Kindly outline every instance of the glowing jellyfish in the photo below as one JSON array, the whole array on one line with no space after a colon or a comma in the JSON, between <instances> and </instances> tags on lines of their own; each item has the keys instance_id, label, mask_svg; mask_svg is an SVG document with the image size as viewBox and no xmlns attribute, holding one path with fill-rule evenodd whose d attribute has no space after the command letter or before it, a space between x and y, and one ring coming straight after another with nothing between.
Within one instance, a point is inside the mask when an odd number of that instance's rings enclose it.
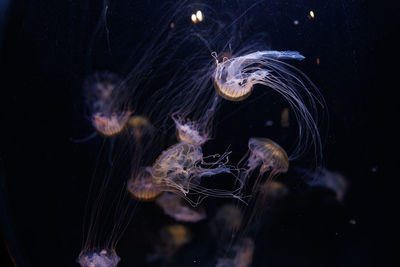
<instances>
[{"instance_id":1,"label":"glowing jellyfish","mask_svg":"<svg viewBox=\"0 0 400 267\"><path fill-rule=\"evenodd\" d=\"M85 251L86 252L80 254L77 261L82 267L116 267L120 260L115 251L113 250L101 249L103 250Z\"/></svg>"},{"instance_id":2,"label":"glowing jellyfish","mask_svg":"<svg viewBox=\"0 0 400 267\"><path fill-rule=\"evenodd\" d=\"M250 155L247 162L250 172L260 166L260 176L262 176L265 172L270 171L270 177L272 177L279 173L283 173L287 172L289 165L289 159L287 155L286 151L273 141L267 138L250 138L248 144Z\"/></svg>"},{"instance_id":3,"label":"glowing jellyfish","mask_svg":"<svg viewBox=\"0 0 400 267\"><path fill-rule=\"evenodd\" d=\"M216 196L232 196L232 192L227 192L223 190L214 190L205 188L200 185L201 179L202 177L213 176L222 173L231 173L230 168L225 164L229 161L227 157L229 153L226 153L221 156L215 155L204 157L200 146L191 145L185 142L180 142L163 151L153 165L152 170L152 174L155 179L158 186L162 187L164 191L168 191L179 194L184 197L191 191L205 195ZM207 162L203 159L210 157L217 158L217 160L211 162Z\"/></svg>"},{"instance_id":4,"label":"glowing jellyfish","mask_svg":"<svg viewBox=\"0 0 400 267\"><path fill-rule=\"evenodd\" d=\"M151 171L149 167L140 170L138 175L135 175L130 178L127 183L127 189L130 194L135 198L139 200L146 201L150 201L154 199L163 192L156 186L155 181L152 175L151 176Z\"/></svg>"},{"instance_id":5,"label":"glowing jellyfish","mask_svg":"<svg viewBox=\"0 0 400 267\"><path fill-rule=\"evenodd\" d=\"M247 267L251 264L253 257L255 247L254 242L251 238L246 238L242 240L242 241L239 245L235 245L232 250L232 254L234 254L230 257L222 258L218 259L216 266L217 267Z\"/></svg>"},{"instance_id":6,"label":"glowing jellyfish","mask_svg":"<svg viewBox=\"0 0 400 267\"><path fill-rule=\"evenodd\" d=\"M216 68L213 76L214 86L219 95L223 98L232 101L240 101L248 97L257 84L263 85L273 90L285 98L290 105L294 114L298 121L299 140L297 145L290 158L297 158L308 150L309 146L313 146L319 157L321 153L321 141L317 125L318 119L317 103L323 106L323 99L315 85L300 71L294 67L282 61L288 59L301 60L305 57L295 51L259 51L241 56L229 58L224 57L221 63L214 51L212 55L216 60Z\"/></svg>"},{"instance_id":7,"label":"glowing jellyfish","mask_svg":"<svg viewBox=\"0 0 400 267\"><path fill-rule=\"evenodd\" d=\"M129 110L128 100L127 96L122 89L119 88L122 79L117 75L106 71L101 72L97 72L88 77L84 82L84 91L87 104L90 113L92 124L97 131L102 135L108 137L117 135L123 130L130 117L131 113Z\"/></svg>"},{"instance_id":8,"label":"glowing jellyfish","mask_svg":"<svg viewBox=\"0 0 400 267\"><path fill-rule=\"evenodd\" d=\"M178 221L187 222L197 222L206 218L207 216L204 208L200 207L195 207L197 208L192 207L185 203L181 197L173 193L165 192L156 200L156 204L162 208L165 214L170 216Z\"/></svg>"},{"instance_id":9,"label":"glowing jellyfish","mask_svg":"<svg viewBox=\"0 0 400 267\"><path fill-rule=\"evenodd\" d=\"M190 120L184 121L182 121L182 119L175 118L173 117L175 124L177 132L177 137L179 141L184 142L197 146L199 146L205 143L209 138L208 133L204 132L203 134L202 131L204 131L203 127L199 123L188 121Z\"/></svg>"}]
</instances>

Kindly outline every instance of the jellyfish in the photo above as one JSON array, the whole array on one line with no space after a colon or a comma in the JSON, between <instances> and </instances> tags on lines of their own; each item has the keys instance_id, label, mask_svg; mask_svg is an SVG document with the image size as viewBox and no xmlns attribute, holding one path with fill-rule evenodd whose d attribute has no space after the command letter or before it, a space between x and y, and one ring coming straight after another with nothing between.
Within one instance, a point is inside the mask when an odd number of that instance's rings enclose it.
<instances>
[{"instance_id":1,"label":"jellyfish","mask_svg":"<svg viewBox=\"0 0 400 267\"><path fill-rule=\"evenodd\" d=\"M84 91L86 99L85 99L90 113L92 124L98 133L106 137L111 137L119 134L124 128L130 118L131 112L129 109L128 100L126 95L120 87L122 80L118 75L107 71L103 71L101 72L97 72L89 76L84 82Z\"/></svg>"},{"instance_id":2,"label":"jellyfish","mask_svg":"<svg viewBox=\"0 0 400 267\"><path fill-rule=\"evenodd\" d=\"M159 237L154 245L155 254L148 255L147 260L151 262L155 261L161 258L168 260L171 260L181 247L189 243L192 239L192 235L189 229L185 226L181 224L173 224L165 226L161 229L159 233Z\"/></svg>"},{"instance_id":3,"label":"jellyfish","mask_svg":"<svg viewBox=\"0 0 400 267\"><path fill-rule=\"evenodd\" d=\"M230 204L225 204L219 207L214 217L210 221L210 231L214 238L213 238L217 243L217 247L224 249L232 240L240 228L242 224L243 218L243 214L241 209L238 205Z\"/></svg>"},{"instance_id":4,"label":"jellyfish","mask_svg":"<svg viewBox=\"0 0 400 267\"><path fill-rule=\"evenodd\" d=\"M335 192L337 200L341 203L343 201L347 191L348 187L348 182L344 176L342 174L325 169L320 169L312 175L312 179L307 183L312 187L320 187L328 189L334 192Z\"/></svg>"},{"instance_id":5,"label":"jellyfish","mask_svg":"<svg viewBox=\"0 0 400 267\"><path fill-rule=\"evenodd\" d=\"M250 238L244 238L240 243L240 244L233 246L231 254L234 254L230 257L219 258L217 261L216 267L247 267L251 264L253 257L255 246L254 241Z\"/></svg>"},{"instance_id":6,"label":"jellyfish","mask_svg":"<svg viewBox=\"0 0 400 267\"><path fill-rule=\"evenodd\" d=\"M184 202L182 198L178 195L169 192L165 192L156 200L156 204L163 209L164 213L177 220L177 221L188 222L197 222L206 218L207 216L204 208L200 207L195 207L197 208L192 207Z\"/></svg>"},{"instance_id":7,"label":"jellyfish","mask_svg":"<svg viewBox=\"0 0 400 267\"><path fill-rule=\"evenodd\" d=\"M203 144L208 140L209 140L209 133L205 132L204 133L206 127L202 127L201 123L192 122L189 120L183 121L182 119L173 117L175 124L177 132L177 137L180 142L185 142L189 144L197 146L201 146Z\"/></svg>"},{"instance_id":8,"label":"jellyfish","mask_svg":"<svg viewBox=\"0 0 400 267\"><path fill-rule=\"evenodd\" d=\"M201 201L193 201L186 196L190 193L198 194L200 199L206 196L235 197L234 191L221 190L205 188L200 185L201 179L203 177L212 176L223 173L231 174L231 168L227 165L229 152L227 152L222 155L212 155L207 157L203 156L202 150L200 146L196 146L185 142L180 142L163 151L154 163L152 167L152 174L156 181L156 185L164 189L162 191L169 191L180 195L189 201L191 204L196 205ZM209 162L204 159L215 158L217 160Z\"/></svg>"},{"instance_id":9,"label":"jellyfish","mask_svg":"<svg viewBox=\"0 0 400 267\"><path fill-rule=\"evenodd\" d=\"M153 128L150 122L146 117L138 115L136 115L129 118L128 123L128 127L129 129L132 133L135 140L139 140L144 136L151 133L153 130Z\"/></svg>"},{"instance_id":10,"label":"jellyfish","mask_svg":"<svg viewBox=\"0 0 400 267\"><path fill-rule=\"evenodd\" d=\"M265 172L270 171L270 177L272 177L279 173L284 173L288 171L289 163L289 159L287 154L285 150L273 141L267 138L250 138L248 144L250 155L247 162L249 172L260 166L259 176L262 176Z\"/></svg>"},{"instance_id":11,"label":"jellyfish","mask_svg":"<svg viewBox=\"0 0 400 267\"><path fill-rule=\"evenodd\" d=\"M317 125L318 121L317 103L323 106L323 99L315 85L299 70L280 60L302 60L306 57L295 51L258 51L252 53L230 58L224 57L221 62L218 58L215 52L211 53L216 60L216 66L213 76L213 81L215 89L220 96L225 99L231 101L240 101L250 96L255 85L260 84L272 89L284 97L291 107L295 116L298 121L298 127L299 135L298 144L292 153L291 158L298 158L308 151L309 147L312 146L319 157L321 153L321 142L319 132Z\"/></svg>"},{"instance_id":12,"label":"jellyfish","mask_svg":"<svg viewBox=\"0 0 400 267\"><path fill-rule=\"evenodd\" d=\"M132 177L128 180L127 185L127 189L130 194L135 198L142 201L150 201L154 199L163 192L158 188L152 175L150 167L146 167L141 170L138 175Z\"/></svg>"},{"instance_id":13,"label":"jellyfish","mask_svg":"<svg viewBox=\"0 0 400 267\"><path fill-rule=\"evenodd\" d=\"M102 250L89 251L85 251L78 256L77 262L83 267L115 267L119 263L120 259L117 255L115 251L116 250L100 249Z\"/></svg>"},{"instance_id":14,"label":"jellyfish","mask_svg":"<svg viewBox=\"0 0 400 267\"><path fill-rule=\"evenodd\" d=\"M275 198L286 194L285 186L275 182L273 178L277 176L278 174L287 172L289 165L289 159L284 149L273 141L267 138L250 138L248 142L249 151L245 157L242 160L247 157L246 166L247 168L241 173L241 177L243 184L247 183L251 189L251 196L249 204L246 208L246 221L243 226L243 234L248 235L249 231L253 231L255 235L261 226L264 214L270 209L274 202ZM259 168L259 172L250 186L250 178L255 169ZM266 179L262 179L267 172L269 172Z\"/></svg>"}]
</instances>

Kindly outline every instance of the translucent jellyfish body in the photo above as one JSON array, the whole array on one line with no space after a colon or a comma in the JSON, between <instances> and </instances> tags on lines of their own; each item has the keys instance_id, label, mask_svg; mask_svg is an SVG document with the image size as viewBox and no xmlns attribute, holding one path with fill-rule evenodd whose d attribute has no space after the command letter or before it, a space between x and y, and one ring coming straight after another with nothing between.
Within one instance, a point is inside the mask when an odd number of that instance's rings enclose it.
<instances>
[{"instance_id":1,"label":"translucent jellyfish body","mask_svg":"<svg viewBox=\"0 0 400 267\"><path fill-rule=\"evenodd\" d=\"M103 250L92 250L86 251L80 254L77 260L78 263L83 267L115 267L119 263L120 259L115 252L116 251L105 249L101 249Z\"/></svg>"},{"instance_id":2,"label":"translucent jellyfish body","mask_svg":"<svg viewBox=\"0 0 400 267\"><path fill-rule=\"evenodd\" d=\"M101 134L108 137L114 136L120 133L124 128L126 124L126 123L130 116L130 115L129 111L125 113L115 114L105 115L101 113L97 113L92 116L92 123L96 130Z\"/></svg>"},{"instance_id":3,"label":"translucent jellyfish body","mask_svg":"<svg viewBox=\"0 0 400 267\"><path fill-rule=\"evenodd\" d=\"M261 175L268 171L271 171L270 176L274 176L275 174L287 172L289 165L289 159L287 155L286 151L273 141L267 138L250 138L248 144L250 155L247 162L249 170L253 170L259 166L260 166L260 175Z\"/></svg>"},{"instance_id":4,"label":"translucent jellyfish body","mask_svg":"<svg viewBox=\"0 0 400 267\"><path fill-rule=\"evenodd\" d=\"M192 237L189 229L183 225L179 224L174 224L165 226L160 230L159 237L154 245L155 254L149 256L147 260L152 261L162 258L167 260L171 260L176 253L178 252L181 247L187 244L191 241Z\"/></svg>"},{"instance_id":5,"label":"translucent jellyfish body","mask_svg":"<svg viewBox=\"0 0 400 267\"><path fill-rule=\"evenodd\" d=\"M133 176L128 180L127 185L127 189L130 194L135 198L139 200L145 201L149 201L154 199L163 192L156 186L155 180L151 174L150 168L142 168L138 174Z\"/></svg>"},{"instance_id":6,"label":"translucent jellyfish body","mask_svg":"<svg viewBox=\"0 0 400 267\"><path fill-rule=\"evenodd\" d=\"M202 133L202 130L206 127L202 127L199 123L196 123L188 121L185 122L179 119L173 117L175 124L177 132L177 137L179 141L194 145L199 146L203 144L209 139L208 134L204 133Z\"/></svg>"},{"instance_id":7,"label":"translucent jellyfish body","mask_svg":"<svg viewBox=\"0 0 400 267\"><path fill-rule=\"evenodd\" d=\"M122 81L119 76L110 72L105 71L101 72L97 72L87 78L84 82L84 88L85 98L90 114L93 126L102 136L113 136L121 132L125 126L129 118L131 113L129 110L127 95L119 87Z\"/></svg>"},{"instance_id":8,"label":"translucent jellyfish body","mask_svg":"<svg viewBox=\"0 0 400 267\"><path fill-rule=\"evenodd\" d=\"M236 57L230 59L224 58L223 62L217 63L216 70L214 76L214 84L219 95L228 100L235 101L239 101L244 99L250 95L255 84L263 84L278 90L284 90L280 93L290 93L285 91L285 82L279 80L279 77L275 76L277 70L282 71L282 69L277 68L275 61L278 59L292 59L301 60L305 57L294 51L260 51L242 56ZM284 71L282 74L286 74Z\"/></svg>"},{"instance_id":9,"label":"translucent jellyfish body","mask_svg":"<svg viewBox=\"0 0 400 267\"><path fill-rule=\"evenodd\" d=\"M152 174L156 181L157 185L162 187L164 191L174 192L184 196L191 191L207 195L229 194L230 193L203 188L200 184L201 178L207 176L211 176L222 173L230 173L230 169L226 166L227 160L227 153L221 156L217 155L209 156L210 157L219 157L215 162L205 162L201 147L189 144L185 142L180 142L163 151L153 165L152 170Z\"/></svg>"},{"instance_id":10,"label":"translucent jellyfish body","mask_svg":"<svg viewBox=\"0 0 400 267\"><path fill-rule=\"evenodd\" d=\"M290 155L292 159L298 158L308 151L310 147L314 147L315 155L314 159L317 160L321 157L321 143L320 136L317 124L319 116L324 114L317 106L323 107L324 100L318 90L308 77L299 70L292 66L282 61L288 59L301 60L305 57L295 51L259 51L237 57L225 58L220 63L215 53L213 55L217 63L215 71L213 75L214 86L219 95L225 99L232 101L239 101L248 97L256 84L264 85L281 95L290 105L294 116L297 120L299 136L297 145Z\"/></svg>"},{"instance_id":11,"label":"translucent jellyfish body","mask_svg":"<svg viewBox=\"0 0 400 267\"><path fill-rule=\"evenodd\" d=\"M240 244L233 247L232 251L232 255L231 257L223 258L218 259L216 266L217 267L249 267L252 261L255 246L253 240L249 238L245 238Z\"/></svg>"},{"instance_id":12,"label":"translucent jellyfish body","mask_svg":"<svg viewBox=\"0 0 400 267\"><path fill-rule=\"evenodd\" d=\"M143 136L150 133L152 129L151 123L149 121L146 117L138 115L134 116L132 116L128 121L128 126L130 130L133 134L134 138L137 140L141 139Z\"/></svg>"},{"instance_id":13,"label":"translucent jellyfish body","mask_svg":"<svg viewBox=\"0 0 400 267\"><path fill-rule=\"evenodd\" d=\"M164 213L178 221L187 222L197 222L206 218L207 216L205 210L201 207L197 207L195 208L185 203L181 197L173 193L165 192L156 200L157 205L163 209Z\"/></svg>"}]
</instances>

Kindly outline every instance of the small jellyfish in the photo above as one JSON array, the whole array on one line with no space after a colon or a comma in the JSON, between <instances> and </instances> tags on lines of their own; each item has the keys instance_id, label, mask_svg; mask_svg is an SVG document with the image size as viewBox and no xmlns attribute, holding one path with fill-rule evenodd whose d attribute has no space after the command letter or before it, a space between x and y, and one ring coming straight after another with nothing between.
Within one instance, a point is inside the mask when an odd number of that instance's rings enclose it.
<instances>
[{"instance_id":1,"label":"small jellyfish","mask_svg":"<svg viewBox=\"0 0 400 267\"><path fill-rule=\"evenodd\" d=\"M197 222L206 218L207 216L204 208L200 207L195 208L185 203L181 197L173 193L165 192L156 200L156 204L162 208L164 213L177 220L177 221L188 222Z\"/></svg>"},{"instance_id":2,"label":"small jellyfish","mask_svg":"<svg viewBox=\"0 0 400 267\"><path fill-rule=\"evenodd\" d=\"M77 260L78 263L83 267L115 267L119 263L120 259L114 250L104 249L100 249L102 250L90 250L81 252Z\"/></svg>"},{"instance_id":3,"label":"small jellyfish","mask_svg":"<svg viewBox=\"0 0 400 267\"><path fill-rule=\"evenodd\" d=\"M156 186L155 181L151 173L150 167L147 167L140 170L138 174L130 178L127 183L127 189L130 194L135 198L142 201L150 201L154 199L163 192Z\"/></svg>"},{"instance_id":4,"label":"small jellyfish","mask_svg":"<svg viewBox=\"0 0 400 267\"><path fill-rule=\"evenodd\" d=\"M230 257L219 258L217 261L216 267L247 267L251 264L253 257L255 246L254 242L252 239L248 238L244 238L240 243L239 245L235 245L232 249L232 256Z\"/></svg>"},{"instance_id":5,"label":"small jellyfish","mask_svg":"<svg viewBox=\"0 0 400 267\"><path fill-rule=\"evenodd\" d=\"M154 163L152 167L152 174L156 181L157 186L160 186L164 191L168 191L179 194L190 202L191 200L185 197L190 191L201 194L205 196L209 195L216 196L232 196L232 192L228 192L223 190L214 190L202 187L200 184L202 177L212 176L223 173L231 173L229 166L226 165L229 153L225 153L221 156L215 155L204 157L200 146L196 146L185 142L181 142L170 147L161 154ZM211 162L207 162L203 159L210 157L217 158L217 160Z\"/></svg>"},{"instance_id":6,"label":"small jellyfish","mask_svg":"<svg viewBox=\"0 0 400 267\"><path fill-rule=\"evenodd\" d=\"M125 112L125 113L106 115L99 113L94 114L92 118L92 123L96 130L102 135L107 137L111 137L116 135L120 133L124 128L126 123L130 116L130 112Z\"/></svg>"},{"instance_id":7,"label":"small jellyfish","mask_svg":"<svg viewBox=\"0 0 400 267\"><path fill-rule=\"evenodd\" d=\"M272 177L279 173L283 173L287 172L289 165L289 159L285 150L273 141L267 138L250 138L248 144L250 155L247 162L250 172L259 166L260 166L260 176L264 174L265 172L270 171L270 177Z\"/></svg>"},{"instance_id":8,"label":"small jellyfish","mask_svg":"<svg viewBox=\"0 0 400 267\"><path fill-rule=\"evenodd\" d=\"M179 224L172 224L162 228L159 234L159 238L157 239L157 243L154 244L154 248L155 252L154 254L148 255L147 259L149 262L153 262L161 258L167 260L171 260L181 247L187 244L191 241L192 237L189 229L183 225Z\"/></svg>"},{"instance_id":9,"label":"small jellyfish","mask_svg":"<svg viewBox=\"0 0 400 267\"><path fill-rule=\"evenodd\" d=\"M128 103L129 99L123 90L119 88L122 80L118 75L107 71L103 71L101 72L96 72L85 79L83 87L84 87L85 98L90 114L90 118L95 129L102 135L108 137L117 135L123 130L131 114Z\"/></svg>"},{"instance_id":10,"label":"small jellyfish","mask_svg":"<svg viewBox=\"0 0 400 267\"><path fill-rule=\"evenodd\" d=\"M177 132L177 137L180 142L185 142L192 145L199 146L205 143L209 138L208 133L201 133L202 129L201 125L198 123L193 122L189 121L183 122L182 119L175 118L173 117L175 124Z\"/></svg>"},{"instance_id":11,"label":"small jellyfish","mask_svg":"<svg viewBox=\"0 0 400 267\"><path fill-rule=\"evenodd\" d=\"M128 121L128 126L130 130L133 134L134 138L137 140L141 139L144 135L148 134L152 131L152 127L150 122L146 117L138 115L134 116L132 116Z\"/></svg>"}]
</instances>

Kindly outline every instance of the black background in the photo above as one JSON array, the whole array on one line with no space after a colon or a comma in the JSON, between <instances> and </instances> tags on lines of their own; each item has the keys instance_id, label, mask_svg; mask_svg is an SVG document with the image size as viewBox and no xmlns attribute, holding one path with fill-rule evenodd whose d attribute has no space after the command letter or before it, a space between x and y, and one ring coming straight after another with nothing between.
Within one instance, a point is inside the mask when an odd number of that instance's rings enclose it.
<instances>
[{"instance_id":1,"label":"black background","mask_svg":"<svg viewBox=\"0 0 400 267\"><path fill-rule=\"evenodd\" d=\"M329 111L329 131L325 132L324 161L327 168L343 174L351 185L343 203L335 202L330 192L310 192L292 195L283 203L275 221L256 250L253 266L374 266L388 258L377 256L381 248L377 239L381 235L377 222L383 220L380 203L381 195L379 190L387 174L385 167L388 155L382 151L388 135L383 134L383 120L391 115L390 107L380 105L380 97L394 90L389 81L395 71L389 63L393 45L390 41L395 32L395 25L390 16L394 10L364 1L305 1L274 1L260 5L256 13L269 17L259 21L256 28L267 31L272 49L301 51L307 59L297 65L316 83L325 98ZM95 24L100 7L93 2L77 1L14 1L8 14L1 61L1 168L2 188L1 192L4 244L2 252L6 263L9 248L19 266L77 266L75 260L81 248L81 226L95 157L103 141L98 140L84 144L72 143L69 138L89 135L92 131L82 115L81 84L86 74L85 63L89 36ZM122 266L143 266L150 241L142 241L155 236L142 233L143 224L156 225L163 213L151 204L144 204L137 212L137 218L121 242ZM213 266L206 260L214 243L207 237L207 222L191 226L196 238L171 264L175 266ZM146 32L150 24L141 24L141 10L160 7L160 1L143 1L139 4L131 3L129 10L135 10L132 28L133 33ZM231 129L228 120L222 122L217 137L245 135L241 131L247 127ZM313 20L307 19L308 10L314 10L317 17ZM218 7L230 8L229 1L224 1ZM252 126L250 120L249 127L255 127L254 131L262 132L261 126ZM254 115L250 110L237 116ZM299 19L299 25L293 26L293 19ZM350 219L357 221L355 225L349 224ZM320 58L320 65L316 64L316 57ZM160 221L171 222L167 217ZM231 137L226 142L235 142ZM118 59L111 64L118 64Z\"/></svg>"}]
</instances>

